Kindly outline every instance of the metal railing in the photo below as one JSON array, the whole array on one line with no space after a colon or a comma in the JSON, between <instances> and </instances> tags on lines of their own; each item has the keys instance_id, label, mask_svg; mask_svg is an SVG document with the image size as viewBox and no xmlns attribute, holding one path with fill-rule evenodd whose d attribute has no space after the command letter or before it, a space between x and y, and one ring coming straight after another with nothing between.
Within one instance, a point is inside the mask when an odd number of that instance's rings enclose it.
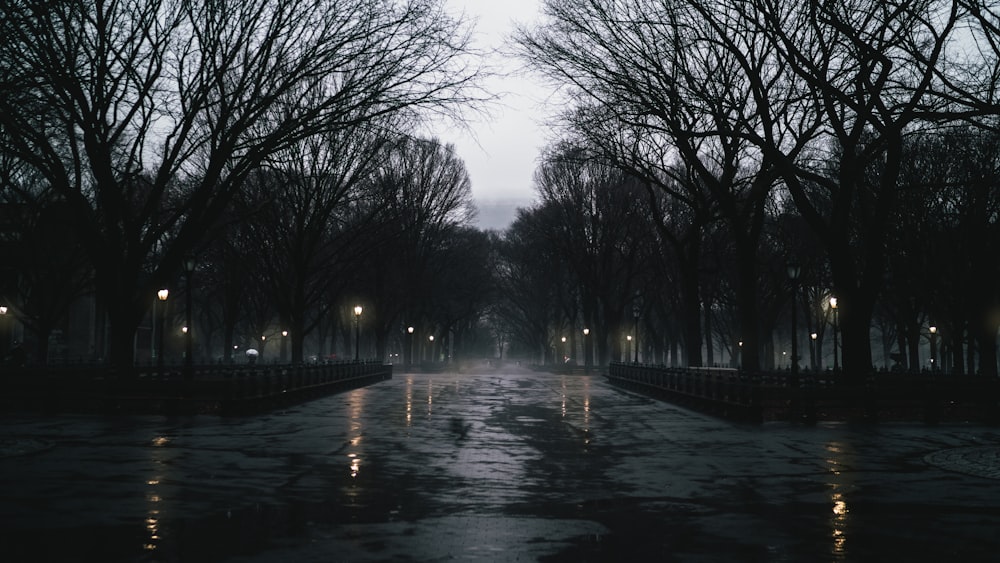
<instances>
[{"instance_id":1,"label":"metal railing","mask_svg":"<svg viewBox=\"0 0 1000 563\"><path fill-rule=\"evenodd\" d=\"M313 364L289 364L195 365L188 373L182 366L148 367L140 366L124 372L104 366L27 367L5 372L0 384L4 388L3 399L7 407L37 410L127 412L176 412L197 413L248 412L306 400L348 387L372 383L392 377L392 366L375 361L344 361Z\"/></svg>"},{"instance_id":2,"label":"metal railing","mask_svg":"<svg viewBox=\"0 0 1000 563\"><path fill-rule=\"evenodd\" d=\"M840 372L803 372L796 374L787 371L750 373L728 368L682 368L630 363L611 363L607 377L614 383L656 395L668 400L724 416L752 420L803 420L860 418L922 420L930 422L946 419L1000 421L1000 380L972 376L962 377L937 374L908 374L874 373L852 378Z\"/></svg>"}]
</instances>

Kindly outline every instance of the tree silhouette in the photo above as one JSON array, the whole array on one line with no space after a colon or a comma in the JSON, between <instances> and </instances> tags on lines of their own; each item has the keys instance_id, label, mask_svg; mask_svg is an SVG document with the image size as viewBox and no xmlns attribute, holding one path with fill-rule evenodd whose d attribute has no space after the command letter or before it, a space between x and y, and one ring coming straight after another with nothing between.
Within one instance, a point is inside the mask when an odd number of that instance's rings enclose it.
<instances>
[{"instance_id":1,"label":"tree silhouette","mask_svg":"<svg viewBox=\"0 0 1000 563\"><path fill-rule=\"evenodd\" d=\"M448 17L437 0L416 0L402 4L362 0L303 2L272 0L197 2L138 0L96 4L79 0L58 2L4 1L0 36L0 125L4 132L4 148L36 170L72 209L72 226L93 263L99 299L107 309L111 325L111 359L120 366L132 365L132 336L154 286L144 280L168 278L211 229L252 172L274 154L308 137L397 113L428 109L448 112L455 102L469 101L477 71L463 58L468 39L464 26Z\"/></svg>"}]
</instances>

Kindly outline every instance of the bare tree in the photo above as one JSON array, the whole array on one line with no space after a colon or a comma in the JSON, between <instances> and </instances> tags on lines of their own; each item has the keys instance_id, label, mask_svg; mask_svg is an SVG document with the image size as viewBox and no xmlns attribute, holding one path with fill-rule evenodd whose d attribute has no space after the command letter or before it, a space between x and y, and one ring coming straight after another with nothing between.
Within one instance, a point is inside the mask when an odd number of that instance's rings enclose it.
<instances>
[{"instance_id":1,"label":"bare tree","mask_svg":"<svg viewBox=\"0 0 1000 563\"><path fill-rule=\"evenodd\" d=\"M0 52L0 122L9 141L4 148L36 169L73 210L74 227L94 263L99 297L107 307L112 326L111 356L116 365L132 364L132 336L153 288L140 274L156 248L163 248L148 279L166 279L196 247L241 187L245 178L271 155L307 137L398 112L422 108L449 111L455 102L470 101L477 72L464 57L468 36L464 25L447 17L439 0L305 0L223 0L214 2L162 0L83 1L2 0L0 10L4 15Z\"/></svg>"},{"instance_id":2,"label":"bare tree","mask_svg":"<svg viewBox=\"0 0 1000 563\"><path fill-rule=\"evenodd\" d=\"M948 83L968 79L956 31L969 22L956 2L930 0L902 3L856 0L851 2L784 5L766 1L726 4L740 22L754 22L759 40L773 46L788 68L791 79L801 84L800 113L819 115L821 127L807 132L809 150L795 154L763 135L751 140L772 156L800 213L819 235L829 255L835 293L840 301L840 325L843 330L843 366L852 374L866 373L872 366L870 331L873 310L884 279L888 229L897 202L905 136L930 125L967 118L971 106L955 103L956 94Z\"/></svg>"},{"instance_id":3,"label":"bare tree","mask_svg":"<svg viewBox=\"0 0 1000 563\"><path fill-rule=\"evenodd\" d=\"M474 216L475 210L471 194L471 183L464 163L451 145L442 144L437 140L403 136L396 140L385 158L381 159L373 175L372 204L378 211L378 223L372 237L378 241L377 251L370 254L365 262L364 292L373 302L380 353L384 351L386 340L399 322L409 325L425 324L424 331L443 328L435 310L436 283L441 265L436 259L456 229L467 225Z\"/></svg>"},{"instance_id":4,"label":"bare tree","mask_svg":"<svg viewBox=\"0 0 1000 563\"><path fill-rule=\"evenodd\" d=\"M500 289L494 310L497 317L507 327L506 331L527 350L541 353L541 358L554 345L559 353L574 356L568 345L556 340L560 336L568 336L575 331L572 324L567 325L564 318L565 299L571 298L574 311L579 306L572 288L577 285L569 282L574 276L564 256L552 240L551 231L559 227L549 220L559 217L555 202L549 202L527 209L520 210L514 223L495 241L494 276Z\"/></svg>"},{"instance_id":5,"label":"bare tree","mask_svg":"<svg viewBox=\"0 0 1000 563\"><path fill-rule=\"evenodd\" d=\"M598 364L605 364L611 356L619 357L626 326L626 310L630 308L639 267L638 254L644 248L640 241L648 238L653 229L647 220L649 214L642 197L643 192L640 183L620 169L582 158L583 153L575 147L558 145L551 149L536 172L535 181L542 202L552 206L546 232L547 240L569 265L580 285L581 310L585 327L590 329L592 336L585 339L588 349L591 342L597 345ZM585 365L591 365L591 350L585 350Z\"/></svg>"},{"instance_id":6,"label":"bare tree","mask_svg":"<svg viewBox=\"0 0 1000 563\"><path fill-rule=\"evenodd\" d=\"M841 300L840 319L844 337L844 367L856 374L871 369L870 328L873 308L883 279L888 223L896 204L903 140L918 129L995 114L999 62L995 6L979 1L926 0L902 3L867 0L786 3L769 0L587 1L549 0L546 4L547 21L539 31L519 34L526 55L565 85L570 98L597 116L602 131L624 131L624 135L602 135L612 141L610 153L623 164L669 162L671 147L711 193L710 203L740 237L743 287L744 330L753 329L753 264L749 259L760 235L766 200L776 180L820 238L830 259L834 291ZM643 141L661 136L667 141L657 150L643 150Z\"/></svg>"},{"instance_id":7,"label":"bare tree","mask_svg":"<svg viewBox=\"0 0 1000 563\"><path fill-rule=\"evenodd\" d=\"M382 123L346 127L342 130L325 132L302 140L278 152L270 158L268 164L272 173L260 176L266 180L255 196L258 212L250 217L250 224L256 233L262 269L258 273L277 307L279 330L289 330L291 342L291 361L302 362L304 341L331 305L326 298L332 281L337 279L338 269L343 269L344 255L370 252L377 247L377 240L360 240L367 232L360 223L347 230L330 227L342 221L349 208L368 195L365 191L376 163L388 153L382 149L396 134Z\"/></svg>"},{"instance_id":8,"label":"bare tree","mask_svg":"<svg viewBox=\"0 0 1000 563\"><path fill-rule=\"evenodd\" d=\"M758 253L767 202L778 177L766 153L745 139L742 130L757 128L789 105L773 91L783 88L783 67L775 63L774 48L758 41L744 27L738 35L708 24L698 13L696 3L667 3L650 0L615 2L592 0L581 2L549 1L547 5L548 22L536 32L522 31L519 37L526 57L562 83L573 85L569 95L578 103L562 118L602 158L645 180L647 185L688 206L702 227L721 217L731 232L737 274L736 292L743 345L743 364L750 370L758 368ZM699 366L699 331L698 248L673 246L686 268L683 273L689 362ZM681 241L674 233L664 232L666 240ZM691 244L697 239L684 237Z\"/></svg>"}]
</instances>

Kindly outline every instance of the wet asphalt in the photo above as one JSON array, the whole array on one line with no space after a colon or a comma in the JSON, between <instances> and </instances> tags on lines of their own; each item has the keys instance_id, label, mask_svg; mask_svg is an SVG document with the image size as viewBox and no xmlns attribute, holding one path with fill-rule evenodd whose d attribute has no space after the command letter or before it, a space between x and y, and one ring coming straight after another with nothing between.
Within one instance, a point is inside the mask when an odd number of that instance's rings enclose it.
<instances>
[{"instance_id":1,"label":"wet asphalt","mask_svg":"<svg viewBox=\"0 0 1000 563\"><path fill-rule=\"evenodd\" d=\"M395 374L394 379L264 415L243 417L85 416L0 415L0 559L9 562L61 561L222 562L464 561L992 561L1000 559L1000 428L980 425L903 423L741 424L710 417L614 387L599 375L556 375L515 369L475 374Z\"/></svg>"}]
</instances>

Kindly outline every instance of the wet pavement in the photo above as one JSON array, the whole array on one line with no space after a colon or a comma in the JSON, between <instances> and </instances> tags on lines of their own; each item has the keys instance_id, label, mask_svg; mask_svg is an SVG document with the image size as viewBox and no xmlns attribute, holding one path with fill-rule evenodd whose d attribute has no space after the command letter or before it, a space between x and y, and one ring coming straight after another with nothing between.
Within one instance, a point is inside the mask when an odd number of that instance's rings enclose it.
<instances>
[{"instance_id":1,"label":"wet pavement","mask_svg":"<svg viewBox=\"0 0 1000 563\"><path fill-rule=\"evenodd\" d=\"M749 561L997 560L1000 549L1000 428L966 425L824 423L810 427L784 423L740 424L706 416L610 386L603 377L513 371L473 375L397 373L392 380L254 417L58 416L0 415L0 550L2 561L284 562L357 561Z\"/></svg>"}]
</instances>

